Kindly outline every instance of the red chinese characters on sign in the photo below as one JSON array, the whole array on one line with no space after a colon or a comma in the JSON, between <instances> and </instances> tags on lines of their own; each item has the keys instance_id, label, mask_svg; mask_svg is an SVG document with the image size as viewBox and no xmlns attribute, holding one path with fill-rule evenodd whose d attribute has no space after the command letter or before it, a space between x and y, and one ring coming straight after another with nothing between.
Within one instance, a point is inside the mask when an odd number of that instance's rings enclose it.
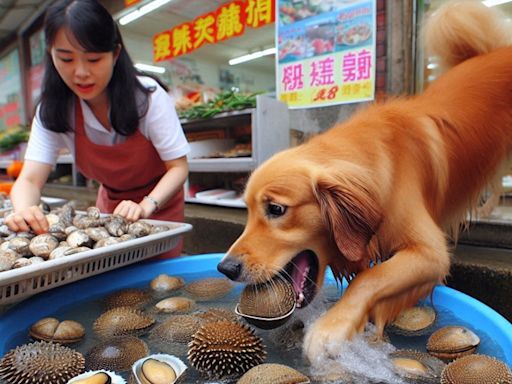
<instances>
[{"instance_id":1,"label":"red chinese characters on sign","mask_svg":"<svg viewBox=\"0 0 512 384\"><path fill-rule=\"evenodd\" d=\"M242 35L246 27L259 28L275 21L275 0L247 0L243 1L237 0L222 5L216 11L202 15L190 22L184 23L169 30L161 32L153 37L153 57L155 62L171 59L189 53L207 43L212 44L234 37Z\"/></svg>"}]
</instances>

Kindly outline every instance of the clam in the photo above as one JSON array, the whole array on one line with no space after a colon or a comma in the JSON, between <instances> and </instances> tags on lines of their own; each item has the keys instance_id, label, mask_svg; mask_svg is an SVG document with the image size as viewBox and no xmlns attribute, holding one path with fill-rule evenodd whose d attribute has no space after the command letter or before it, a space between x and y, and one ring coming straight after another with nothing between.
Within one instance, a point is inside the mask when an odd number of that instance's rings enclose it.
<instances>
[{"instance_id":1,"label":"clam","mask_svg":"<svg viewBox=\"0 0 512 384\"><path fill-rule=\"evenodd\" d=\"M145 290L138 289L132 288L126 288L112 293L108 295L105 299L105 304L106 308L111 308L125 306L136 307L140 307L148 303L151 298L150 294Z\"/></svg>"},{"instance_id":2,"label":"clam","mask_svg":"<svg viewBox=\"0 0 512 384\"><path fill-rule=\"evenodd\" d=\"M407 336L417 336L429 333L435 323L436 317L436 313L433 308L426 306L415 306L401 311L393 323L390 324L389 329L392 332Z\"/></svg>"},{"instance_id":3,"label":"clam","mask_svg":"<svg viewBox=\"0 0 512 384\"><path fill-rule=\"evenodd\" d=\"M268 282L260 284L246 286L242 292L240 299L240 303L235 307L235 313L243 317L250 323L262 329L270 329L275 328L285 323L290 317L296 307L295 294L292 286L288 281L281 279L275 279Z\"/></svg>"},{"instance_id":4,"label":"clam","mask_svg":"<svg viewBox=\"0 0 512 384\"><path fill-rule=\"evenodd\" d=\"M85 229L86 234L95 242L97 242L103 239L110 237L110 235L107 230L103 227L91 227Z\"/></svg>"},{"instance_id":5,"label":"clam","mask_svg":"<svg viewBox=\"0 0 512 384\"><path fill-rule=\"evenodd\" d=\"M77 248L83 246L91 247L92 243L92 239L87 234L84 230L79 229L79 230L74 231L67 236L66 241L72 248Z\"/></svg>"},{"instance_id":6,"label":"clam","mask_svg":"<svg viewBox=\"0 0 512 384\"><path fill-rule=\"evenodd\" d=\"M138 238L134 235L129 233L125 233L127 234L124 234L119 237L119 241L123 242L124 241L132 240Z\"/></svg>"},{"instance_id":7,"label":"clam","mask_svg":"<svg viewBox=\"0 0 512 384\"><path fill-rule=\"evenodd\" d=\"M99 219L101 215L100 209L96 207L92 206L93 207L88 207L86 211L88 217L92 218L93 219Z\"/></svg>"},{"instance_id":8,"label":"clam","mask_svg":"<svg viewBox=\"0 0 512 384\"><path fill-rule=\"evenodd\" d=\"M42 234L37 236L36 236L30 241L29 248L33 255L42 257L44 259L48 259L50 254L54 249L58 247L59 243L59 240L53 236L49 234Z\"/></svg>"},{"instance_id":9,"label":"clam","mask_svg":"<svg viewBox=\"0 0 512 384\"><path fill-rule=\"evenodd\" d=\"M85 246L82 246L78 247L70 247L68 250L64 251L64 256L69 256L74 254L91 250L91 248Z\"/></svg>"},{"instance_id":10,"label":"clam","mask_svg":"<svg viewBox=\"0 0 512 384\"><path fill-rule=\"evenodd\" d=\"M144 221L140 220L129 224L128 229L128 233L135 236L136 237L141 237L149 235L151 233L152 225Z\"/></svg>"},{"instance_id":11,"label":"clam","mask_svg":"<svg viewBox=\"0 0 512 384\"><path fill-rule=\"evenodd\" d=\"M166 225L153 225L151 229L151 234L158 233L170 230L170 229L171 228Z\"/></svg>"},{"instance_id":12,"label":"clam","mask_svg":"<svg viewBox=\"0 0 512 384\"><path fill-rule=\"evenodd\" d=\"M66 239L67 235L65 231L65 226L61 221L50 226L48 230L48 233L53 236L58 240L61 241Z\"/></svg>"},{"instance_id":13,"label":"clam","mask_svg":"<svg viewBox=\"0 0 512 384\"><path fill-rule=\"evenodd\" d=\"M45 215L45 216L48 223L49 227L51 227L60 223L62 223L59 216L57 214L53 213L49 213Z\"/></svg>"},{"instance_id":14,"label":"clam","mask_svg":"<svg viewBox=\"0 0 512 384\"><path fill-rule=\"evenodd\" d=\"M153 329L150 333L150 338L153 342L168 345L176 343L185 344L190 342L194 333L198 330L203 323L203 320L196 316L192 315L174 315Z\"/></svg>"},{"instance_id":15,"label":"clam","mask_svg":"<svg viewBox=\"0 0 512 384\"><path fill-rule=\"evenodd\" d=\"M64 320L62 322L55 318L50 317L41 319L32 325L29 332L30 335L33 339L38 340L53 341L62 344L68 344L80 341L85 336L85 328L78 322L71 320Z\"/></svg>"},{"instance_id":16,"label":"clam","mask_svg":"<svg viewBox=\"0 0 512 384\"><path fill-rule=\"evenodd\" d=\"M122 216L116 215L112 215L114 216L111 216L109 221L104 225L107 230L112 236L119 237L127 232L127 224L125 220Z\"/></svg>"},{"instance_id":17,"label":"clam","mask_svg":"<svg viewBox=\"0 0 512 384\"><path fill-rule=\"evenodd\" d=\"M505 363L489 356L476 354L462 357L457 359L446 366L442 373L441 380L441 384L461 384L468 383L491 384L512 384L512 373Z\"/></svg>"},{"instance_id":18,"label":"clam","mask_svg":"<svg viewBox=\"0 0 512 384\"><path fill-rule=\"evenodd\" d=\"M60 258L68 255L65 253L74 248L64 245L60 245L52 251L49 256L49 258L50 260Z\"/></svg>"},{"instance_id":19,"label":"clam","mask_svg":"<svg viewBox=\"0 0 512 384\"><path fill-rule=\"evenodd\" d=\"M121 372L129 370L134 362L146 356L149 352L148 347L144 341L132 336L124 336L122 337L117 337L102 341L91 348L86 355L87 368L92 370L101 369L116 371Z\"/></svg>"},{"instance_id":20,"label":"clam","mask_svg":"<svg viewBox=\"0 0 512 384\"><path fill-rule=\"evenodd\" d=\"M93 328L96 333L102 337L108 337L130 335L140 335L146 332L156 322L153 318L134 308L128 307L115 307L99 316L95 321L93 325Z\"/></svg>"},{"instance_id":21,"label":"clam","mask_svg":"<svg viewBox=\"0 0 512 384\"><path fill-rule=\"evenodd\" d=\"M446 364L439 359L427 353L410 350L398 350L390 354L391 359L396 373L409 382L421 384L435 384L439 383L441 373Z\"/></svg>"},{"instance_id":22,"label":"clam","mask_svg":"<svg viewBox=\"0 0 512 384\"><path fill-rule=\"evenodd\" d=\"M426 347L428 352L432 355L446 361L452 360L463 356L473 354L480 343L480 338L468 328L460 326L447 326L437 330L428 338Z\"/></svg>"},{"instance_id":23,"label":"clam","mask_svg":"<svg viewBox=\"0 0 512 384\"><path fill-rule=\"evenodd\" d=\"M195 305L195 301L191 299L184 297L170 297L165 299L161 300L155 304L156 309L161 312L171 313L174 312L186 312L191 310Z\"/></svg>"},{"instance_id":24,"label":"clam","mask_svg":"<svg viewBox=\"0 0 512 384\"><path fill-rule=\"evenodd\" d=\"M20 258L20 255L15 252L16 251L8 250L1 250L0 253L0 272L12 269L16 261L16 260Z\"/></svg>"},{"instance_id":25,"label":"clam","mask_svg":"<svg viewBox=\"0 0 512 384\"><path fill-rule=\"evenodd\" d=\"M217 321L222 320L229 320L235 322L239 321L239 318L234 312L219 308L210 308L205 312L196 313L195 316L196 316L205 322Z\"/></svg>"},{"instance_id":26,"label":"clam","mask_svg":"<svg viewBox=\"0 0 512 384\"><path fill-rule=\"evenodd\" d=\"M233 284L226 278L206 278L197 280L185 286L185 290L193 296L197 300L211 300L219 298L226 295L232 290Z\"/></svg>"},{"instance_id":27,"label":"clam","mask_svg":"<svg viewBox=\"0 0 512 384\"><path fill-rule=\"evenodd\" d=\"M113 372L104 370L97 370L93 371L89 371L75 377L68 382L68 384L126 384L126 381L119 375Z\"/></svg>"},{"instance_id":28,"label":"clam","mask_svg":"<svg viewBox=\"0 0 512 384\"><path fill-rule=\"evenodd\" d=\"M39 256L33 256L29 258L29 260L31 264L31 265L44 262L46 260Z\"/></svg>"},{"instance_id":29,"label":"clam","mask_svg":"<svg viewBox=\"0 0 512 384\"><path fill-rule=\"evenodd\" d=\"M166 274L160 274L150 282L150 286L152 290L159 291L172 291L180 289L186 284L183 279L179 277L170 276Z\"/></svg>"},{"instance_id":30,"label":"clam","mask_svg":"<svg viewBox=\"0 0 512 384\"><path fill-rule=\"evenodd\" d=\"M246 372L237 382L237 384L288 384L292 383L297 384L309 384L311 381L307 376L296 370L283 364L265 363L253 367Z\"/></svg>"},{"instance_id":31,"label":"clam","mask_svg":"<svg viewBox=\"0 0 512 384\"><path fill-rule=\"evenodd\" d=\"M30 239L26 237L20 237L19 234L18 235L10 240L9 239L8 248L14 251L22 256L27 256L31 255L31 252L29 247L30 243Z\"/></svg>"},{"instance_id":32,"label":"clam","mask_svg":"<svg viewBox=\"0 0 512 384\"><path fill-rule=\"evenodd\" d=\"M132 367L132 377L134 377L136 384L173 384L182 376L187 368L185 364L178 358L172 355L164 354L154 354L143 358L135 362Z\"/></svg>"},{"instance_id":33,"label":"clam","mask_svg":"<svg viewBox=\"0 0 512 384\"><path fill-rule=\"evenodd\" d=\"M79 229L79 228L75 227L77 226L70 225L65 228L65 232L67 236L68 235L75 231Z\"/></svg>"},{"instance_id":34,"label":"clam","mask_svg":"<svg viewBox=\"0 0 512 384\"><path fill-rule=\"evenodd\" d=\"M120 242L119 238L110 236L110 234L109 233L109 237L102 239L99 240L95 243L94 248L99 248L110 245L116 244Z\"/></svg>"},{"instance_id":35,"label":"clam","mask_svg":"<svg viewBox=\"0 0 512 384\"><path fill-rule=\"evenodd\" d=\"M19 257L21 258L16 259L12 266L13 269L20 268L31 265L31 261L28 259L23 257Z\"/></svg>"}]
</instances>

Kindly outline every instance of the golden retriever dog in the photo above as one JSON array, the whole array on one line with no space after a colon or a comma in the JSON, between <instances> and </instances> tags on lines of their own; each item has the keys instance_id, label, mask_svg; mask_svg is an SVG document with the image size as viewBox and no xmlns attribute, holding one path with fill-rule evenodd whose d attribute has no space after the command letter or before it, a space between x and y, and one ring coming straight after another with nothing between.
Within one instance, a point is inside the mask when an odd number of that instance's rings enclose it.
<instances>
[{"instance_id":1,"label":"golden retriever dog","mask_svg":"<svg viewBox=\"0 0 512 384\"><path fill-rule=\"evenodd\" d=\"M264 282L275 276L286 275L292 279L297 298L297 306L306 306L321 288L327 267L331 268L337 279L345 278L350 282L339 301L307 328L303 348L306 357L313 363L339 355L340 345L362 331L368 321L374 322L378 336L400 311L429 295L435 285L443 283L450 269L450 239L455 240L460 225L478 203L480 192L499 170L512 148L512 51L509 27L496 11L477 2L447 3L428 19L425 34L427 43L433 47L446 71L420 95L375 104L357 112L348 120L312 138L305 143L276 154L255 170L248 180L244 196L248 209L248 218L245 229L218 265L218 270L233 280L248 283Z\"/></svg>"}]
</instances>

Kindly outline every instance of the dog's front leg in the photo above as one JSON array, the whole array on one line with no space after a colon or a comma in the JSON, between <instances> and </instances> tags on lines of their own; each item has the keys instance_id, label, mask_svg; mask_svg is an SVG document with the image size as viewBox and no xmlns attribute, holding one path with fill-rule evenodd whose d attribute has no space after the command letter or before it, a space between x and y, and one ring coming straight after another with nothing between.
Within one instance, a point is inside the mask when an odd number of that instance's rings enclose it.
<instances>
[{"instance_id":1,"label":"dog's front leg","mask_svg":"<svg viewBox=\"0 0 512 384\"><path fill-rule=\"evenodd\" d=\"M416 303L418 299L427 295L435 285L441 282L449 271L449 256L441 234L441 246L435 248L426 244L411 246L398 252L390 259L369 269L360 272L350 284L338 303L312 325L306 333L303 346L305 355L313 365L320 363L327 357L335 357L339 355L341 344L363 330L368 320L372 319L376 324L378 331L382 331L386 323L392 320L401 309Z\"/></svg>"}]
</instances>

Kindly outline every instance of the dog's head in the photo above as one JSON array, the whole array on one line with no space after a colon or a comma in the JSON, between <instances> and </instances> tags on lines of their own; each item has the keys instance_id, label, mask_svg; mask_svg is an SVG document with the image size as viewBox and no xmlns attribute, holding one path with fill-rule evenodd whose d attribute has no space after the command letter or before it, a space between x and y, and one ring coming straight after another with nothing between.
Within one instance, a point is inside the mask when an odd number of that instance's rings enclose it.
<instances>
[{"instance_id":1,"label":"dog's head","mask_svg":"<svg viewBox=\"0 0 512 384\"><path fill-rule=\"evenodd\" d=\"M360 168L349 162L322 162L322 154L308 154L298 147L277 154L257 169L251 176L246 187L245 198L248 209L248 220L243 233L231 247L217 268L232 280L250 283L258 283L266 281L278 274L293 281L299 307L309 304L322 285L326 268L329 264L337 277L350 275L359 265L367 260L367 246L380 222L380 211L365 183L365 177Z\"/></svg>"}]
</instances>

